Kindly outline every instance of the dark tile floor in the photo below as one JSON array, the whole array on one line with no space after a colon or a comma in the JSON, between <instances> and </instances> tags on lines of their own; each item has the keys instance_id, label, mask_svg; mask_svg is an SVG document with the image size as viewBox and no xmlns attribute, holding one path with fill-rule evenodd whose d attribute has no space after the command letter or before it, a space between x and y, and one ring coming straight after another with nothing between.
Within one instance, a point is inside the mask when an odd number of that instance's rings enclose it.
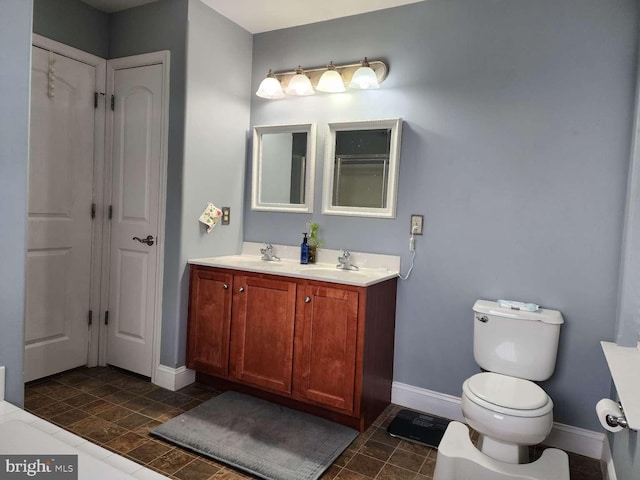
<instances>
[{"instance_id":1,"label":"dark tile floor","mask_svg":"<svg viewBox=\"0 0 640 480\"><path fill-rule=\"evenodd\" d=\"M204 385L193 384L177 392L165 390L137 376L112 368L95 367L77 369L27 384L25 388L25 409L65 429L173 479L182 480L232 480L252 478L224 465L149 436L148 432L159 424L192 408L218 394ZM322 480L423 480L432 478L437 450L390 437L386 432L386 427L401 407L391 405L366 432L362 433L323 475ZM600 462L586 457L570 454L571 480L602 480Z\"/></svg>"}]
</instances>

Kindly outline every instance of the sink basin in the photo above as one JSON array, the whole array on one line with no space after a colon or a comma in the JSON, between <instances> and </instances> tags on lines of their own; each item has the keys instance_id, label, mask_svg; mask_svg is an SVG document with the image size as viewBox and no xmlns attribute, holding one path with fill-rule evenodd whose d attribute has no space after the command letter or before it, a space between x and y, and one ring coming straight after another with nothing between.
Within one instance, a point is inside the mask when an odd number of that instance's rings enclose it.
<instances>
[{"instance_id":1,"label":"sink basin","mask_svg":"<svg viewBox=\"0 0 640 480\"><path fill-rule=\"evenodd\" d=\"M239 258L235 261L239 265L250 267L268 268L273 267L282 267L282 263L275 261L265 261L258 259L252 259Z\"/></svg>"},{"instance_id":2,"label":"sink basin","mask_svg":"<svg viewBox=\"0 0 640 480\"><path fill-rule=\"evenodd\" d=\"M306 266L308 267L301 267L298 271L301 273L305 273L323 275L346 275L353 274L360 275L364 274L358 270L345 270L336 268L324 267Z\"/></svg>"}]
</instances>

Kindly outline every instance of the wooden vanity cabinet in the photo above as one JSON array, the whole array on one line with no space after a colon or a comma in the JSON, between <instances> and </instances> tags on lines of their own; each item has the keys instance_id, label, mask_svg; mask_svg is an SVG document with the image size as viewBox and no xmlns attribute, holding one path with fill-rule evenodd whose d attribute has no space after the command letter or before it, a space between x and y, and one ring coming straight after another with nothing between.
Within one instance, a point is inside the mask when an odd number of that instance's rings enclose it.
<instances>
[{"instance_id":1,"label":"wooden vanity cabinet","mask_svg":"<svg viewBox=\"0 0 640 480\"><path fill-rule=\"evenodd\" d=\"M234 297L233 301L230 356L232 365L230 376L250 385L267 388L278 392L291 393L292 381L296 288L295 282L250 275L235 275L234 280Z\"/></svg>"},{"instance_id":2,"label":"wooden vanity cabinet","mask_svg":"<svg viewBox=\"0 0 640 480\"><path fill-rule=\"evenodd\" d=\"M396 286L396 278L365 287L191 265L187 366L197 371L197 379L220 389L234 389L334 420L363 431L375 420L390 402L393 362Z\"/></svg>"},{"instance_id":3,"label":"wooden vanity cabinet","mask_svg":"<svg viewBox=\"0 0 640 480\"><path fill-rule=\"evenodd\" d=\"M311 284L303 287L298 308L300 315L298 326L301 338L297 358L297 377L300 381L299 394L305 399L352 413L354 406L355 382L357 355L359 291Z\"/></svg>"},{"instance_id":4,"label":"wooden vanity cabinet","mask_svg":"<svg viewBox=\"0 0 640 480\"><path fill-rule=\"evenodd\" d=\"M190 289L187 354L187 367L197 371L212 375L227 376L229 364L229 352L233 275L216 269L191 267L190 272Z\"/></svg>"},{"instance_id":5,"label":"wooden vanity cabinet","mask_svg":"<svg viewBox=\"0 0 640 480\"><path fill-rule=\"evenodd\" d=\"M190 267L190 289L187 358L187 367L206 374L237 379L248 384L290 394L292 384L296 283L251 275L235 275L225 270L203 267Z\"/></svg>"}]
</instances>

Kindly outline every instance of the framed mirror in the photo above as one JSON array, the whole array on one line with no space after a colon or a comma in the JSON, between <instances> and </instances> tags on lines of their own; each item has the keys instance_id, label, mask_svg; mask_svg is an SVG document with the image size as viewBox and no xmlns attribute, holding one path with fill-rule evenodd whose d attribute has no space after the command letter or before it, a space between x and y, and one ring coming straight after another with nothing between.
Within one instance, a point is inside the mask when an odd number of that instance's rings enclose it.
<instances>
[{"instance_id":1,"label":"framed mirror","mask_svg":"<svg viewBox=\"0 0 640 480\"><path fill-rule=\"evenodd\" d=\"M356 122L330 123L325 148L322 213L328 214L386 218L395 218L400 151L402 119L373 120Z\"/></svg>"},{"instance_id":2,"label":"framed mirror","mask_svg":"<svg viewBox=\"0 0 640 480\"><path fill-rule=\"evenodd\" d=\"M268 126L256 126L253 130L252 183L252 210L304 213L313 213L313 190L314 184L316 139L316 125L312 123L304 124Z\"/></svg>"}]
</instances>

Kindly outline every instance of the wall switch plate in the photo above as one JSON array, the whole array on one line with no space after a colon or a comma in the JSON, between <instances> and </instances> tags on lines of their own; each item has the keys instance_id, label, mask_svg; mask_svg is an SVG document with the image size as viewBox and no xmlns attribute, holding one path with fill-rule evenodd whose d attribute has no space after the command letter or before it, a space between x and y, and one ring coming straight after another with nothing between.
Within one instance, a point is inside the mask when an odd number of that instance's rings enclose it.
<instances>
[{"instance_id":1,"label":"wall switch plate","mask_svg":"<svg viewBox=\"0 0 640 480\"><path fill-rule=\"evenodd\" d=\"M423 215L413 214L412 213L410 223L410 234L419 235L423 235L423 222L424 218Z\"/></svg>"},{"instance_id":2,"label":"wall switch plate","mask_svg":"<svg viewBox=\"0 0 640 480\"><path fill-rule=\"evenodd\" d=\"M229 225L230 221L230 207L222 207L221 210L222 212L221 225Z\"/></svg>"}]
</instances>

